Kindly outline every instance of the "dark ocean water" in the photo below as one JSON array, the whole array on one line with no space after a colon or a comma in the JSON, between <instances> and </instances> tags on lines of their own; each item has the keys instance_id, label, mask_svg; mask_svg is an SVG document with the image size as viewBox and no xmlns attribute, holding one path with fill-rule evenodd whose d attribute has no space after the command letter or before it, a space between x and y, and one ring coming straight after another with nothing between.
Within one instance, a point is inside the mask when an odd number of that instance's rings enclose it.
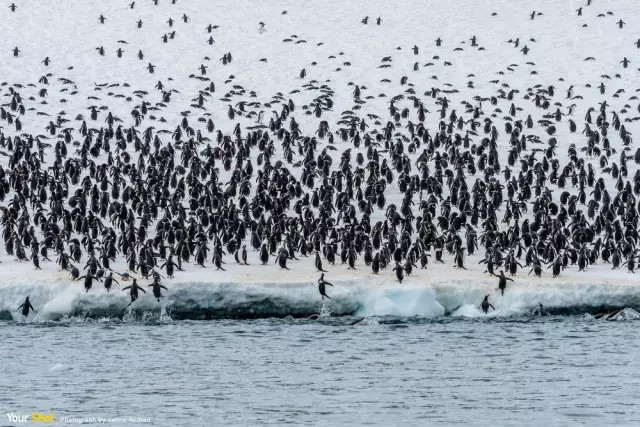
<instances>
[{"instance_id":1,"label":"dark ocean water","mask_svg":"<svg viewBox=\"0 0 640 427\"><path fill-rule=\"evenodd\" d=\"M12 425L6 414L54 413L58 425L67 416L99 422L99 417L135 417L149 425L185 426L202 425L419 425L472 423L482 425L640 424L640 344L637 321L610 322L581 316L556 316L538 318L478 319L435 319L368 318L352 326L356 318L291 319L143 322L66 320L61 322L20 324L0 321L1 362L0 391L1 425ZM132 425L126 418L110 425Z\"/></svg>"}]
</instances>

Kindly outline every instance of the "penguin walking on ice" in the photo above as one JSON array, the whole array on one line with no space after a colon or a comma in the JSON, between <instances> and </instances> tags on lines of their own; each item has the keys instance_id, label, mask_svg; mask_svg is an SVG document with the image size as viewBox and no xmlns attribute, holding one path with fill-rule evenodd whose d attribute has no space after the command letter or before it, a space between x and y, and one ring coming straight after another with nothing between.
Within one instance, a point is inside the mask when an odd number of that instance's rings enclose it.
<instances>
[{"instance_id":1,"label":"penguin walking on ice","mask_svg":"<svg viewBox=\"0 0 640 427\"><path fill-rule=\"evenodd\" d=\"M396 265L393 269L394 272L395 270L396 277L399 283L403 283L402 282L404 278L404 270L402 266L397 262L396 261Z\"/></svg>"},{"instance_id":2,"label":"penguin walking on ice","mask_svg":"<svg viewBox=\"0 0 640 427\"><path fill-rule=\"evenodd\" d=\"M323 269L322 263L320 255L318 251L316 251L315 256L315 265L318 271L322 272L326 272L327 271Z\"/></svg>"},{"instance_id":3,"label":"penguin walking on ice","mask_svg":"<svg viewBox=\"0 0 640 427\"><path fill-rule=\"evenodd\" d=\"M18 308L18 310L22 309L21 313L23 317L28 317L30 310L32 310L37 313L37 312L30 302L30 296L27 296L23 304L21 304Z\"/></svg>"},{"instance_id":4,"label":"penguin walking on ice","mask_svg":"<svg viewBox=\"0 0 640 427\"><path fill-rule=\"evenodd\" d=\"M331 299L326 293L326 285L334 287L332 286L334 285L324 280L324 273L322 273L320 278L318 281L318 286L319 292L322 297L323 301L325 297L329 299Z\"/></svg>"}]
</instances>

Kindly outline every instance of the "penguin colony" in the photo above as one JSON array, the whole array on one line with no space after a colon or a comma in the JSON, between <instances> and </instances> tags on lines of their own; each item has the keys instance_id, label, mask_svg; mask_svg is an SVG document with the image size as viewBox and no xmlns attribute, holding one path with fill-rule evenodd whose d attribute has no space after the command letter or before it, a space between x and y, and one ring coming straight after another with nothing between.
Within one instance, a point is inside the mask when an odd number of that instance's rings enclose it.
<instances>
[{"instance_id":1,"label":"penguin colony","mask_svg":"<svg viewBox=\"0 0 640 427\"><path fill-rule=\"evenodd\" d=\"M603 74L600 82L554 80L520 88L504 82L505 74L526 66L532 77L537 74L535 62L528 61L537 42L532 38L505 39L506 48L519 50L524 60L498 72L488 94L476 91L473 73L463 88L440 83L426 71L437 62L452 67L451 50L473 49L482 55L481 37L473 35L462 44L440 38L400 48L381 59L378 69L391 68L398 54L417 58L391 94L388 78L380 81L387 109L365 113L377 89L353 82L341 88L313 72L314 63L292 72L293 89L288 96L278 92L269 101L258 101L259 87L246 89L231 77L219 82L210 77L212 69L231 65L235 57L215 44L216 24L202 29L202 42L221 52L219 62L206 57L190 77L201 87L175 120L161 116L177 95L171 78L159 81L151 94L125 83L96 83L86 101L86 113L70 118L64 110L53 113L47 99L56 90L71 98L79 92L75 81L47 71L57 58L44 57L39 82L0 84L0 219L4 251L18 262L30 262L36 270L44 263L55 263L88 292L98 283L108 290L120 280L149 278L155 298L162 298L160 280L179 276L188 264L223 271L228 264L263 264L265 269L295 269L297 263L313 263L321 273L322 298L326 297L324 274L337 264L382 275L401 283L407 275L428 275L429 262L446 263L453 269L467 269L466 256L481 253L484 272L497 276L501 294L517 274L558 277L568 268L586 272L592 264L606 264L634 273L638 260L640 193L640 148L635 146L631 129L640 118L638 96L609 88L623 76ZM137 55L143 73L152 79L161 65L149 63L143 51L129 48L123 39L115 53L96 46L93 56ZM157 43L171 43L191 21L187 14L166 21L167 31ZM338 121L326 119L334 109L336 91L348 91L353 107L342 112ZM352 24L384 27L386 19L363 17ZM5 64L27 52L18 46L1 54ZM132 25L143 29L144 23L134 13L140 5L130 2ZM269 37L269 23L258 22L255 37ZM623 108L613 110L607 100L628 97ZM611 22L611 30L625 37L624 21ZM142 288L135 280L128 288L133 302ZM215 120L234 122L233 131L225 133ZM599 102L586 106L583 94L600 95ZM569 131L571 144L557 140L561 128ZM636 60L621 57L620 70L631 68ZM574 12L581 17L590 12L591 0ZM109 17L97 13L95 25L110 25ZM295 35L282 43L299 44L307 41ZM28 122L39 123L44 115L48 124L38 130ZM313 94L308 101L293 101L301 93ZM532 20L545 18L540 12L525 12ZM151 0L151 6L170 1L179 10L176 0ZM10 5L8 13L20 13L20 3ZM449 98L463 94L465 98L459 106ZM586 57L585 67L597 66L593 57ZM126 266L126 272L111 269L116 262ZM387 202L389 193L397 194L398 203ZM127 115L122 114L122 103L130 107ZM627 40L640 50L640 40Z\"/></svg>"}]
</instances>

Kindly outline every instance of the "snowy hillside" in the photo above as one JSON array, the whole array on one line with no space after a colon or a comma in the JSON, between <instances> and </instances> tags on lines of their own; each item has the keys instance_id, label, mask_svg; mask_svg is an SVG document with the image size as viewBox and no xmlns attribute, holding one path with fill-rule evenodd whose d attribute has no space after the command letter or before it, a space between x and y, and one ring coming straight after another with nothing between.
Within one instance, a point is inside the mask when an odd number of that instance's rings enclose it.
<instances>
[{"instance_id":1,"label":"snowy hillside","mask_svg":"<svg viewBox=\"0 0 640 427\"><path fill-rule=\"evenodd\" d=\"M159 279L168 304L178 313L192 310L206 316L308 315L324 307L335 314L475 315L486 293L500 315L530 311L542 303L548 308L640 306L640 281L629 271L638 263L640 171L638 78L640 74L640 9L633 1L476 1L422 2L332 1L206 2L171 0L63 2L16 2L0 11L4 34L0 41L0 218L3 244L0 250L0 310L5 318L30 294L47 317L69 314L111 315L131 301L121 275L126 272L149 292L132 305L142 310L160 308L147 284ZM488 266L512 279L502 296ZM318 295L319 259L328 282L328 301ZM112 273L119 282L109 292L103 287Z\"/></svg>"}]
</instances>

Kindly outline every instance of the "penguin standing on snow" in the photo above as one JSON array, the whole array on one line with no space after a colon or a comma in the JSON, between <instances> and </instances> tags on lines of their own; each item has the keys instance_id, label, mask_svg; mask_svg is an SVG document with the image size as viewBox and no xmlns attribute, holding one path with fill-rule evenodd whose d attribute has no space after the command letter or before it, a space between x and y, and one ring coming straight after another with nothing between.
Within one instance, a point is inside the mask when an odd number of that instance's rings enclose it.
<instances>
[{"instance_id":1,"label":"penguin standing on snow","mask_svg":"<svg viewBox=\"0 0 640 427\"><path fill-rule=\"evenodd\" d=\"M323 269L321 258L319 254L320 253L316 251L315 256L315 265L318 271L322 272L326 272L327 271Z\"/></svg>"}]
</instances>

